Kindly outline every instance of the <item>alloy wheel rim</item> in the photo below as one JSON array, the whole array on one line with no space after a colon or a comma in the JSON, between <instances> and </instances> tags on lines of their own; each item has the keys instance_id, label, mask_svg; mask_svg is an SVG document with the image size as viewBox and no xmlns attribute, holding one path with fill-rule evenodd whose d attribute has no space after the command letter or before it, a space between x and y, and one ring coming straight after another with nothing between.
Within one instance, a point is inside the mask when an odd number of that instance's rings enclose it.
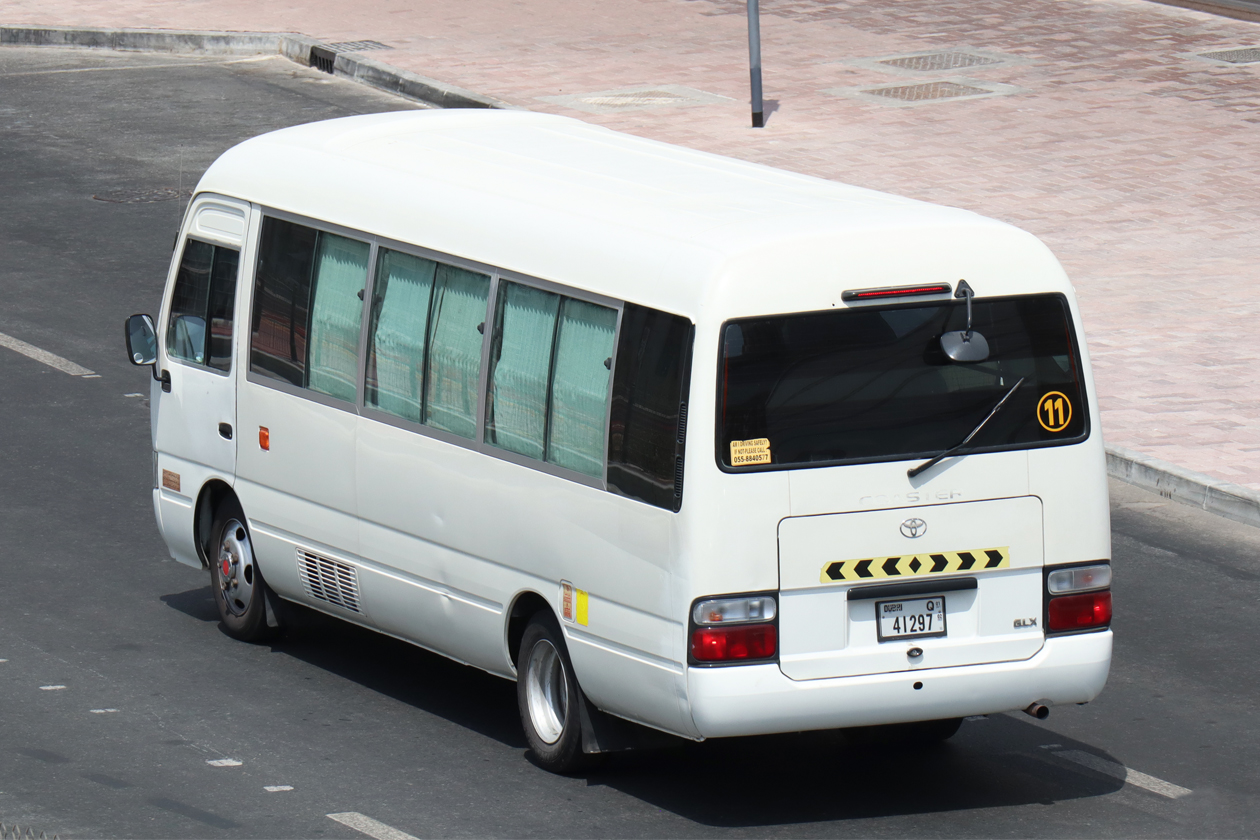
<instances>
[{"instance_id":1,"label":"alloy wheel rim","mask_svg":"<svg viewBox=\"0 0 1260 840\"><path fill-rule=\"evenodd\" d=\"M556 647L549 641L544 639L536 643L528 661L526 678L526 699L531 722L536 733L546 744L554 744L560 739L567 719L569 700L564 664Z\"/></svg>"},{"instance_id":2,"label":"alloy wheel rim","mask_svg":"<svg viewBox=\"0 0 1260 840\"><path fill-rule=\"evenodd\" d=\"M228 611L235 616L243 616L249 608L253 597L256 573L253 554L248 534L243 524L235 519L228 521L222 533L217 560L217 573L218 583Z\"/></svg>"}]
</instances>

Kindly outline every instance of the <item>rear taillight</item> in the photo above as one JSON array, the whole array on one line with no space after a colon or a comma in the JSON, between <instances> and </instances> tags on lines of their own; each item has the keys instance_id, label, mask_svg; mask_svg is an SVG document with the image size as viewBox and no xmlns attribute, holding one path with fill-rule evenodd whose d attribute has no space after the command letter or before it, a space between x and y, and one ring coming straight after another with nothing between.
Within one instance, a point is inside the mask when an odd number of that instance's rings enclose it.
<instances>
[{"instance_id":1,"label":"rear taillight","mask_svg":"<svg viewBox=\"0 0 1260 840\"><path fill-rule=\"evenodd\" d=\"M712 662L766 659L774 657L777 651L777 631L774 624L760 623L729 626L708 626L695 629L692 635L691 652L694 659L701 662Z\"/></svg>"},{"instance_id":2,"label":"rear taillight","mask_svg":"<svg viewBox=\"0 0 1260 840\"><path fill-rule=\"evenodd\" d=\"M1046 631L1059 633L1108 628L1112 617L1112 599L1110 590L1112 571L1108 561L1047 569L1045 578L1048 601L1046 611Z\"/></svg>"},{"instance_id":3,"label":"rear taillight","mask_svg":"<svg viewBox=\"0 0 1260 840\"><path fill-rule=\"evenodd\" d=\"M777 601L774 595L765 593L700 599L694 603L691 613L691 662L698 663L747 662L772 659L777 655Z\"/></svg>"},{"instance_id":4,"label":"rear taillight","mask_svg":"<svg viewBox=\"0 0 1260 840\"><path fill-rule=\"evenodd\" d=\"M1053 632L1092 629L1109 626L1112 616L1112 597L1109 590L1081 594L1055 597L1050 599L1048 606L1048 630Z\"/></svg>"}]
</instances>

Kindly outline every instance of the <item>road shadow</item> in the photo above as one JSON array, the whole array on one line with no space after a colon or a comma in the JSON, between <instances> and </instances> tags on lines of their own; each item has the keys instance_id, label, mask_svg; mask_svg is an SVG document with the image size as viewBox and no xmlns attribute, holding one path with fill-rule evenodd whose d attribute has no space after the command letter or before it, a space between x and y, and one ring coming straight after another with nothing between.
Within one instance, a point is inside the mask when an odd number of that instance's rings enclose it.
<instances>
[{"instance_id":1,"label":"road shadow","mask_svg":"<svg viewBox=\"0 0 1260 840\"><path fill-rule=\"evenodd\" d=\"M1041 746L1053 741L1058 749L1094 750L1091 746L1072 741L1006 715L995 715L984 721L967 722L953 740L919 749L906 744L856 744L842 730L685 743L671 750L614 755L586 778L589 785L607 786L702 825L727 828L750 827L921 814L1039 804L1106 795L1121 788L1121 781L1071 765Z\"/></svg>"},{"instance_id":2,"label":"road shadow","mask_svg":"<svg viewBox=\"0 0 1260 840\"><path fill-rule=\"evenodd\" d=\"M160 600L167 605L191 617L204 622L219 621L219 617L210 586L206 585L201 587L183 592L161 596Z\"/></svg>"},{"instance_id":3,"label":"road shadow","mask_svg":"<svg viewBox=\"0 0 1260 840\"><path fill-rule=\"evenodd\" d=\"M285 633L269 645L274 653L290 656L421 710L443 718L514 749L524 749L526 745L519 723L514 683L451 660L405 642L336 619L302 606L286 602L283 606Z\"/></svg>"}]
</instances>

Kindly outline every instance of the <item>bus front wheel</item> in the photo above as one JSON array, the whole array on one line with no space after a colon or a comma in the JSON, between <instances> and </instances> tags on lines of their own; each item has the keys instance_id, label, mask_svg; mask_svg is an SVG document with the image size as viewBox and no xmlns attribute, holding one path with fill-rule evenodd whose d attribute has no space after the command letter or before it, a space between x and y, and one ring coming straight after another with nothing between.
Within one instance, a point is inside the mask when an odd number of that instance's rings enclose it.
<instances>
[{"instance_id":1,"label":"bus front wheel","mask_svg":"<svg viewBox=\"0 0 1260 840\"><path fill-rule=\"evenodd\" d=\"M517 663L517 699L524 734L535 761L542 768L555 773L570 773L585 765L579 709L582 699L559 625L549 613L540 612L531 619L523 635Z\"/></svg>"},{"instance_id":2,"label":"bus front wheel","mask_svg":"<svg viewBox=\"0 0 1260 840\"><path fill-rule=\"evenodd\" d=\"M272 634L266 616L267 587L257 567L245 516L235 499L226 499L217 508L212 528L209 554L212 592L225 631L233 638L244 641L260 641Z\"/></svg>"}]
</instances>

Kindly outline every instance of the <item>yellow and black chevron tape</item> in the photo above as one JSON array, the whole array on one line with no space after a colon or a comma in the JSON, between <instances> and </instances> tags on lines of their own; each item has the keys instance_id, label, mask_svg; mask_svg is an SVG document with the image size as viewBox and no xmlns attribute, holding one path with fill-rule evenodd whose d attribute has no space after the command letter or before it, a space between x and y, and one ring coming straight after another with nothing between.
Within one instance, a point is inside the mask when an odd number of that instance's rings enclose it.
<instances>
[{"instance_id":1,"label":"yellow and black chevron tape","mask_svg":"<svg viewBox=\"0 0 1260 840\"><path fill-rule=\"evenodd\" d=\"M820 578L821 583L827 583L908 577L1010 568L1010 550L1008 546L976 550L870 558L831 562L823 567Z\"/></svg>"}]
</instances>

